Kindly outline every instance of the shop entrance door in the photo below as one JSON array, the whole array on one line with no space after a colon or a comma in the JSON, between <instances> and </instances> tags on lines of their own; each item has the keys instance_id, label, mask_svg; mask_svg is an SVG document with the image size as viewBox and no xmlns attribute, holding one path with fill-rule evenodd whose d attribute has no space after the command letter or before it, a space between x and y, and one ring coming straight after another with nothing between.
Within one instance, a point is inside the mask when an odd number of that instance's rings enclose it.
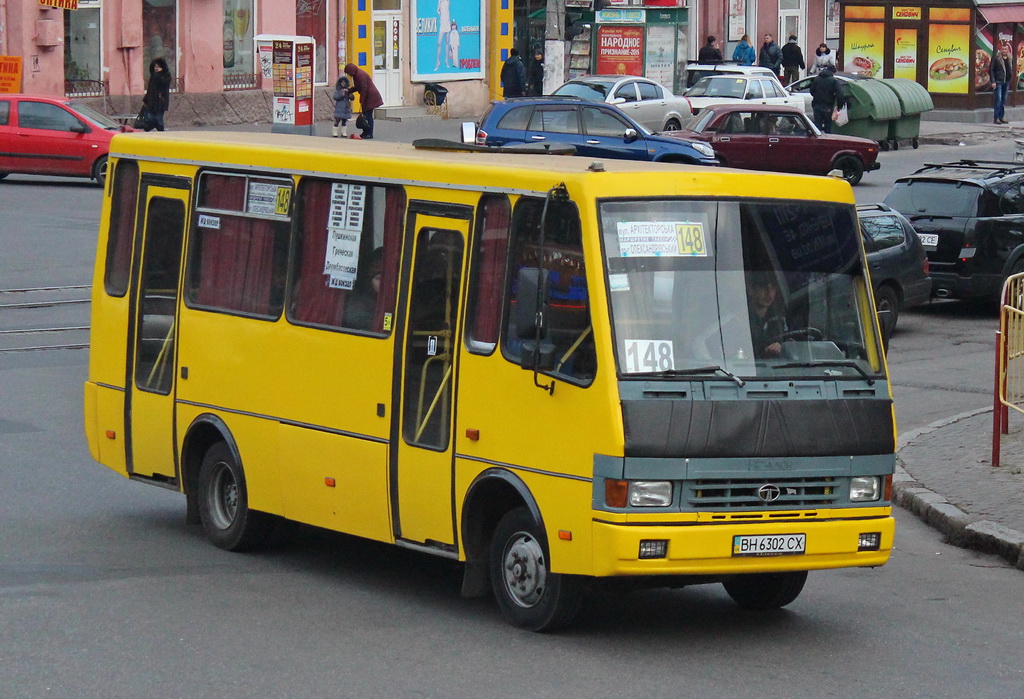
<instances>
[{"instance_id":1,"label":"shop entrance door","mask_svg":"<svg viewBox=\"0 0 1024 699\"><path fill-rule=\"evenodd\" d=\"M797 37L797 41L803 52L805 65L808 65L808 54L810 54L813 63L814 52L807 45L804 0L779 0L779 20L777 42L780 48L785 45L791 35Z\"/></svg>"},{"instance_id":2,"label":"shop entrance door","mask_svg":"<svg viewBox=\"0 0 1024 699\"><path fill-rule=\"evenodd\" d=\"M374 12L373 29L373 80L381 95L385 106L399 106L403 104L401 68L401 57L404 53L401 44L404 32L400 13L388 12Z\"/></svg>"}]
</instances>

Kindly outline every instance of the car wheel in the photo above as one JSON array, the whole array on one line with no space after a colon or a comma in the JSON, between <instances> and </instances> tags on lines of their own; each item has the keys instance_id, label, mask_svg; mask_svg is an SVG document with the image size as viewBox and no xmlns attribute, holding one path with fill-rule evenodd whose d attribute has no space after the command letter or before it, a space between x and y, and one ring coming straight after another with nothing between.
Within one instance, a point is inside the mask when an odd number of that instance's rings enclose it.
<instances>
[{"instance_id":1,"label":"car wheel","mask_svg":"<svg viewBox=\"0 0 1024 699\"><path fill-rule=\"evenodd\" d=\"M832 167L843 171L843 178L852 186L857 185L862 179L864 172L864 167L863 163L859 158L849 155L838 157Z\"/></svg>"},{"instance_id":2,"label":"car wheel","mask_svg":"<svg viewBox=\"0 0 1024 699\"><path fill-rule=\"evenodd\" d=\"M876 311L888 311L888 313L880 318L880 327L884 349L888 349L890 339L895 329L900 309L899 293L891 286L883 285L875 291Z\"/></svg>"},{"instance_id":3,"label":"car wheel","mask_svg":"<svg viewBox=\"0 0 1024 699\"><path fill-rule=\"evenodd\" d=\"M763 611L781 608L793 602L799 595L803 588L807 578L807 571L797 572L750 574L740 575L723 583L726 591L733 600L742 608L755 611Z\"/></svg>"},{"instance_id":4,"label":"car wheel","mask_svg":"<svg viewBox=\"0 0 1024 699\"><path fill-rule=\"evenodd\" d=\"M499 606L506 619L515 626L532 631L552 630L572 623L582 610L583 594L580 582L572 576L554 573L550 571L548 548L543 531L526 508L521 507L507 513L499 522L492 539L489 564L492 587Z\"/></svg>"},{"instance_id":5,"label":"car wheel","mask_svg":"<svg viewBox=\"0 0 1024 699\"><path fill-rule=\"evenodd\" d=\"M679 121L673 118L667 121L664 127L664 131L676 131L681 129L681 125Z\"/></svg>"},{"instance_id":6,"label":"car wheel","mask_svg":"<svg viewBox=\"0 0 1024 699\"><path fill-rule=\"evenodd\" d=\"M92 173L92 177L101 187L104 186L107 174L108 164L108 156L104 155L97 159L93 166Z\"/></svg>"},{"instance_id":7,"label":"car wheel","mask_svg":"<svg viewBox=\"0 0 1024 699\"><path fill-rule=\"evenodd\" d=\"M201 464L198 485L198 501L200 518L205 534L216 547L231 551L240 551L256 549L265 544L271 533L274 521L269 515L249 510L245 477L241 466L226 443L217 441L206 453Z\"/></svg>"}]
</instances>

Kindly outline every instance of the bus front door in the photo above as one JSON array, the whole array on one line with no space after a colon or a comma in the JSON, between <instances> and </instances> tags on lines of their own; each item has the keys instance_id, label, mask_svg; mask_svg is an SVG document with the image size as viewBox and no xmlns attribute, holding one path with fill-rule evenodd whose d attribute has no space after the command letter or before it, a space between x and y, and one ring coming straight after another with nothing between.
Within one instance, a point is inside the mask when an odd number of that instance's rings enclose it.
<instances>
[{"instance_id":1,"label":"bus front door","mask_svg":"<svg viewBox=\"0 0 1024 699\"><path fill-rule=\"evenodd\" d=\"M136 245L136 256L132 289L130 326L132 335L128 360L126 407L128 473L172 481L176 476L176 449L174 437L174 405L176 381L176 348L179 283L189 190L152 185L143 178L140 202L143 207L142 245Z\"/></svg>"},{"instance_id":2,"label":"bus front door","mask_svg":"<svg viewBox=\"0 0 1024 699\"><path fill-rule=\"evenodd\" d=\"M470 213L467 209L466 219L417 214L414 223L415 246L402 360L400 434L394 436L392 453L393 513L396 537L402 540L434 546L455 546L455 527L453 513L453 430L458 348L458 321L461 316L464 260Z\"/></svg>"}]
</instances>

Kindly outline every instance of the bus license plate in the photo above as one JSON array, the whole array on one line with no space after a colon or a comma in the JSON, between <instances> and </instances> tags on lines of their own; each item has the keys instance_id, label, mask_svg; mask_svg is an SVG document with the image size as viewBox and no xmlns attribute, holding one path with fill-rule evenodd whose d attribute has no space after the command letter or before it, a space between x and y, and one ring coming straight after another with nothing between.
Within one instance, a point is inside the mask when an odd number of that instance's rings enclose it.
<instances>
[{"instance_id":1,"label":"bus license plate","mask_svg":"<svg viewBox=\"0 0 1024 699\"><path fill-rule=\"evenodd\" d=\"M918 236L923 246L930 248L936 248L938 244L939 240L938 234L929 234L917 233Z\"/></svg>"},{"instance_id":2,"label":"bus license plate","mask_svg":"<svg viewBox=\"0 0 1024 699\"><path fill-rule=\"evenodd\" d=\"M733 537L733 556L773 556L802 554L805 552L806 534L789 534L785 535L739 535Z\"/></svg>"}]
</instances>

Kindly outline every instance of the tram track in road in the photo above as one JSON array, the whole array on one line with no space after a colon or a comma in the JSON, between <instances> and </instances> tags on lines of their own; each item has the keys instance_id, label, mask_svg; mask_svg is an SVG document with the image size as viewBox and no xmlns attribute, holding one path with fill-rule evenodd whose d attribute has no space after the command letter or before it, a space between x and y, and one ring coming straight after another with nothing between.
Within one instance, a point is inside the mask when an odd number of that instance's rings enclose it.
<instances>
[{"instance_id":1,"label":"tram track in road","mask_svg":"<svg viewBox=\"0 0 1024 699\"><path fill-rule=\"evenodd\" d=\"M88 309L90 302L90 285L66 285L0 289L0 353L79 349L88 349Z\"/></svg>"}]
</instances>

